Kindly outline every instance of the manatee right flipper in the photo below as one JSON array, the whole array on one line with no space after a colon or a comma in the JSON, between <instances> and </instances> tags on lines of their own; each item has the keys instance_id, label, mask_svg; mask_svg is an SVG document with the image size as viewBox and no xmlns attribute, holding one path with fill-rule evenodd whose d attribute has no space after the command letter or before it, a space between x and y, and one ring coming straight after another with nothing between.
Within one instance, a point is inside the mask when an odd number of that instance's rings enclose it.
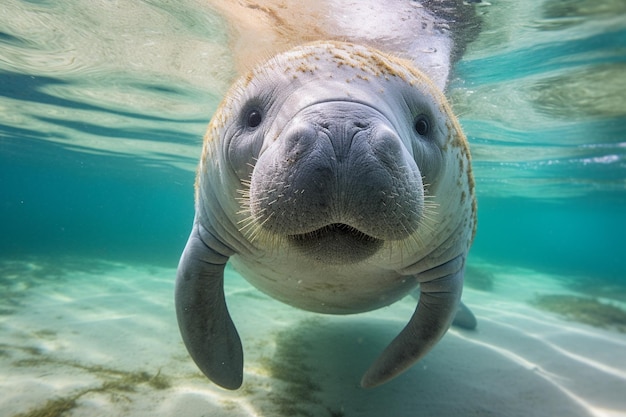
<instances>
[{"instance_id":1,"label":"manatee right flipper","mask_svg":"<svg viewBox=\"0 0 626 417\"><path fill-rule=\"evenodd\" d=\"M400 333L379 356L366 372L361 381L361 385L366 388L374 387L382 384L403 372L428 353L447 331L457 312L461 296L464 273L465 253L448 262L424 272L417 276L421 289L416 309L408 323Z\"/></svg>"},{"instance_id":2,"label":"manatee right flipper","mask_svg":"<svg viewBox=\"0 0 626 417\"><path fill-rule=\"evenodd\" d=\"M224 294L224 269L229 256L224 254L229 252L205 229L196 222L186 245L179 264L176 282L175 297L176 310L179 328L184 342L193 360L204 374L215 383L227 389L236 389L241 386L243 378L243 352L240 339L226 306ZM221 249L219 253L215 248Z\"/></svg>"},{"instance_id":3,"label":"manatee right flipper","mask_svg":"<svg viewBox=\"0 0 626 417\"><path fill-rule=\"evenodd\" d=\"M477 325L477 320L475 316L471 310L461 301L459 301L458 307L452 323L453 326L468 330L472 330L476 329ZM417 300L419 300L420 296L420 291L419 287L411 292L411 296Z\"/></svg>"}]
</instances>

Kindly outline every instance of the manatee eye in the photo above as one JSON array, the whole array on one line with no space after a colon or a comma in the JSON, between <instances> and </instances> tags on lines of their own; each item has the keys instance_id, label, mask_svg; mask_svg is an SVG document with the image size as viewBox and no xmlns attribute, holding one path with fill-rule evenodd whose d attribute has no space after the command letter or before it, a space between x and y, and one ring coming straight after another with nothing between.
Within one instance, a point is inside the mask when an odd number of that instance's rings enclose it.
<instances>
[{"instance_id":1,"label":"manatee eye","mask_svg":"<svg viewBox=\"0 0 626 417\"><path fill-rule=\"evenodd\" d=\"M247 127L251 128L255 128L259 126L260 125L262 121L262 117L261 112L255 109L249 111L246 117L246 123Z\"/></svg>"},{"instance_id":2,"label":"manatee eye","mask_svg":"<svg viewBox=\"0 0 626 417\"><path fill-rule=\"evenodd\" d=\"M417 133L421 136L425 136L429 134L430 128L430 124L428 118L424 115L420 115L415 118L414 124L414 128Z\"/></svg>"}]
</instances>

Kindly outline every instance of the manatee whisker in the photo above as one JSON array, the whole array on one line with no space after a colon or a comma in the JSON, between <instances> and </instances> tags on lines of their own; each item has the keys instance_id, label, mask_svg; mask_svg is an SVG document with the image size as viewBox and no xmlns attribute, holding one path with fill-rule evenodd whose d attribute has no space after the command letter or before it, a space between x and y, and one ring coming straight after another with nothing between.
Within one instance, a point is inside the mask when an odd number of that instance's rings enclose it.
<instances>
[{"instance_id":1,"label":"manatee whisker","mask_svg":"<svg viewBox=\"0 0 626 417\"><path fill-rule=\"evenodd\" d=\"M263 226L274 216L275 212L271 212L259 225L261 227Z\"/></svg>"},{"instance_id":2,"label":"manatee whisker","mask_svg":"<svg viewBox=\"0 0 626 417\"><path fill-rule=\"evenodd\" d=\"M258 215L254 215L249 213L249 211L241 211L236 214L249 214L249 216L245 218L238 221L237 220L237 224L240 224L247 221L251 221L252 222L257 221L258 217Z\"/></svg>"}]
</instances>

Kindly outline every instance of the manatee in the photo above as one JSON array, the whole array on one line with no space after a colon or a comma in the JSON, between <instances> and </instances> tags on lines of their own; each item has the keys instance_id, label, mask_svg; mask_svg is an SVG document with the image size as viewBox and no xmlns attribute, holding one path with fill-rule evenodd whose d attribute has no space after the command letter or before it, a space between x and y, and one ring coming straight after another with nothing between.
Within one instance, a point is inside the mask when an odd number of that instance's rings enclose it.
<instances>
[{"instance_id":1,"label":"manatee","mask_svg":"<svg viewBox=\"0 0 626 417\"><path fill-rule=\"evenodd\" d=\"M297 308L324 314L355 314L390 305L419 288L419 302L407 325L372 364L360 381L363 387L375 387L397 376L429 352L445 334L460 308L466 328L475 326L475 318L461 302L465 261L476 230L476 203L469 148L466 138L443 92L449 68L444 68L444 82L418 67L416 62L367 44L334 40L320 40L296 45L260 63L234 83L213 116L206 133L195 185L195 214L192 230L178 266L175 294L176 313L183 340L195 364L213 382L227 389L238 389L243 381L243 351L241 341L227 308L224 292L224 269L228 261L256 288L276 299Z\"/></svg>"}]
</instances>

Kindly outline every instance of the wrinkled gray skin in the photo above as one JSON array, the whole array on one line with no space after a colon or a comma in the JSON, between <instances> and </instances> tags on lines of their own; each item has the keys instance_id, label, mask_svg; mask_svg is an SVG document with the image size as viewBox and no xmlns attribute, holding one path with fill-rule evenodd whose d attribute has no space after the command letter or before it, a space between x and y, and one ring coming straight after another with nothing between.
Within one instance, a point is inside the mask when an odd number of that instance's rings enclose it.
<instances>
[{"instance_id":1,"label":"wrinkled gray skin","mask_svg":"<svg viewBox=\"0 0 626 417\"><path fill-rule=\"evenodd\" d=\"M243 380L243 354L241 342L226 306L223 288L224 267L229 260L254 286L275 298L296 307L320 313L349 314L373 310L395 302L420 286L419 303L410 321L364 375L361 382L364 387L378 386L401 373L422 357L441 339L459 310L465 260L475 229L475 204L469 154L464 137L439 88L411 65L363 46L334 42L303 45L271 59L235 83L213 118L207 132L196 184L196 213L193 228L179 265L176 287L176 309L181 334L191 356L207 377L224 388L237 389ZM465 307L456 321L467 327L475 327L475 319Z\"/></svg>"}]
</instances>

